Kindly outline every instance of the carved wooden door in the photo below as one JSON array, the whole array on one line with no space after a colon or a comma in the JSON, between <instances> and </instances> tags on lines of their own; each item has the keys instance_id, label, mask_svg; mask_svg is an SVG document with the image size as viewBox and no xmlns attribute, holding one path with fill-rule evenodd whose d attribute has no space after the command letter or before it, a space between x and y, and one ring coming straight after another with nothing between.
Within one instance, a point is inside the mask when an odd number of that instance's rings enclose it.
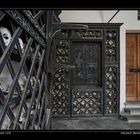
<instances>
[{"instance_id":1,"label":"carved wooden door","mask_svg":"<svg viewBox=\"0 0 140 140\"><path fill-rule=\"evenodd\" d=\"M127 33L126 36L126 100L129 101L136 101L140 100L140 47L139 49L140 45L140 34L132 33Z\"/></svg>"}]
</instances>

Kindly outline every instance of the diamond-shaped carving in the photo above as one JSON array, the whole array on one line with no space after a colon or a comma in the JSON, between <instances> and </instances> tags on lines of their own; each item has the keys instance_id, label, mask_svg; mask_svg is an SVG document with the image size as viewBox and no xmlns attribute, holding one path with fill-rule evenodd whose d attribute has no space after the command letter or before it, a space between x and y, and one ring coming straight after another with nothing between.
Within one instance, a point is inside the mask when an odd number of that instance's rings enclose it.
<instances>
[{"instance_id":1,"label":"diamond-shaped carving","mask_svg":"<svg viewBox=\"0 0 140 140\"><path fill-rule=\"evenodd\" d=\"M109 29L111 30L106 30L105 35L106 33L105 40L105 56L106 62L112 62L112 63L117 61L117 31L115 30Z\"/></svg>"},{"instance_id":2,"label":"diamond-shaped carving","mask_svg":"<svg viewBox=\"0 0 140 140\"><path fill-rule=\"evenodd\" d=\"M68 55L69 57L68 53L69 47L68 49L69 45L68 41L64 40L61 40L57 42L59 43L56 44L57 49L56 52L56 62L59 64L63 64L68 63L69 59Z\"/></svg>"},{"instance_id":3,"label":"diamond-shaped carving","mask_svg":"<svg viewBox=\"0 0 140 140\"><path fill-rule=\"evenodd\" d=\"M106 110L105 109L107 115L108 114L112 114L112 113L114 114L118 112L117 107L118 107L117 103L118 105L118 98L117 83L117 68L115 67L106 67L105 76L105 102L106 108L105 106Z\"/></svg>"},{"instance_id":4,"label":"diamond-shaped carving","mask_svg":"<svg viewBox=\"0 0 140 140\"><path fill-rule=\"evenodd\" d=\"M57 71L54 76L53 86L52 93L52 99L51 97L52 105L52 114L55 115L68 115L69 113L69 88L68 81L69 83L68 78L68 70L66 69L61 69L57 70Z\"/></svg>"},{"instance_id":5,"label":"diamond-shaped carving","mask_svg":"<svg viewBox=\"0 0 140 140\"><path fill-rule=\"evenodd\" d=\"M80 90L81 91L74 90L72 94L72 101L73 111L72 109L73 115L91 115L100 114L102 113L101 106L101 92L99 91L91 91L93 90L88 91Z\"/></svg>"}]
</instances>

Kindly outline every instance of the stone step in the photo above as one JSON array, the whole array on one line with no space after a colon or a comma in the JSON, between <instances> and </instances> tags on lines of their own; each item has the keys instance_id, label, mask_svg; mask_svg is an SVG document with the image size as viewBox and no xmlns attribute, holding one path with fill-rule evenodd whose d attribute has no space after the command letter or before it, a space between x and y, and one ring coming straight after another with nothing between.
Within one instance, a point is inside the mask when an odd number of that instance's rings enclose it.
<instances>
[{"instance_id":1,"label":"stone step","mask_svg":"<svg viewBox=\"0 0 140 140\"><path fill-rule=\"evenodd\" d=\"M130 114L133 115L140 115L140 109L138 108L133 109L135 108L131 109L130 110Z\"/></svg>"},{"instance_id":2,"label":"stone step","mask_svg":"<svg viewBox=\"0 0 140 140\"><path fill-rule=\"evenodd\" d=\"M135 122L136 124L136 122L139 123L140 123L140 115L131 115L127 117L128 122L131 123Z\"/></svg>"},{"instance_id":3,"label":"stone step","mask_svg":"<svg viewBox=\"0 0 140 140\"><path fill-rule=\"evenodd\" d=\"M140 109L140 104L134 104L126 103L125 106L125 108L130 108L128 109L133 108Z\"/></svg>"},{"instance_id":4,"label":"stone step","mask_svg":"<svg viewBox=\"0 0 140 140\"><path fill-rule=\"evenodd\" d=\"M128 103L129 102L125 103L125 105L124 112L121 113L121 117L119 118L123 118L121 119L126 120L130 123L140 123L140 103L136 102L130 102Z\"/></svg>"},{"instance_id":5,"label":"stone step","mask_svg":"<svg viewBox=\"0 0 140 140\"><path fill-rule=\"evenodd\" d=\"M47 114L46 119L46 127L47 125L46 129L50 129L51 127L51 123L50 125L51 121L51 110L49 109L47 109L46 114Z\"/></svg>"},{"instance_id":6,"label":"stone step","mask_svg":"<svg viewBox=\"0 0 140 140\"><path fill-rule=\"evenodd\" d=\"M135 119L140 120L140 115L124 115L129 119Z\"/></svg>"},{"instance_id":7,"label":"stone step","mask_svg":"<svg viewBox=\"0 0 140 140\"><path fill-rule=\"evenodd\" d=\"M121 113L120 117L122 120L126 120L130 123L135 122L140 123L140 115L132 115L128 113L124 112L122 113Z\"/></svg>"},{"instance_id":8,"label":"stone step","mask_svg":"<svg viewBox=\"0 0 140 140\"><path fill-rule=\"evenodd\" d=\"M124 111L126 113L132 115L140 115L140 108L125 108Z\"/></svg>"},{"instance_id":9,"label":"stone step","mask_svg":"<svg viewBox=\"0 0 140 140\"><path fill-rule=\"evenodd\" d=\"M128 123L140 123L140 120L130 119L129 118Z\"/></svg>"}]
</instances>

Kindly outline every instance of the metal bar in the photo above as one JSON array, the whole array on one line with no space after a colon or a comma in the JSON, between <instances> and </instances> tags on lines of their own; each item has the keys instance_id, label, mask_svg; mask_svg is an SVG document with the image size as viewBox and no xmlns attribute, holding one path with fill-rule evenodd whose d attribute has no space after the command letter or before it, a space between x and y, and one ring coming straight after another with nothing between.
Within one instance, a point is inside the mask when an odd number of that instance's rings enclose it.
<instances>
[{"instance_id":1,"label":"metal bar","mask_svg":"<svg viewBox=\"0 0 140 140\"><path fill-rule=\"evenodd\" d=\"M0 22L2 20L5 15L5 13L4 12L0 10Z\"/></svg>"},{"instance_id":2,"label":"metal bar","mask_svg":"<svg viewBox=\"0 0 140 140\"><path fill-rule=\"evenodd\" d=\"M46 93L46 106L47 106L47 108L50 108L50 87L49 84L51 85L51 81L48 82L48 77L47 77L47 74L45 75L45 93ZM50 83L49 83L50 82Z\"/></svg>"},{"instance_id":3,"label":"metal bar","mask_svg":"<svg viewBox=\"0 0 140 140\"><path fill-rule=\"evenodd\" d=\"M45 118L46 116L45 121L45 126L43 127L46 127L42 129L48 129L46 130L51 129L51 109L46 108L45 111Z\"/></svg>"},{"instance_id":4,"label":"metal bar","mask_svg":"<svg viewBox=\"0 0 140 140\"><path fill-rule=\"evenodd\" d=\"M16 74L13 80L11 87L9 91L9 95L6 101L5 105L2 110L1 112L2 114L0 117L1 122L0 123L0 128L1 126L1 125L4 119L6 114L5 110L8 108L8 104L11 99L16 85L18 81L17 80L19 77L19 75L25 63L25 61L27 57L29 52L30 46L32 43L33 39L31 38L30 38L27 44L27 46L24 53L21 61L19 65L19 69L18 69Z\"/></svg>"},{"instance_id":5,"label":"metal bar","mask_svg":"<svg viewBox=\"0 0 140 140\"><path fill-rule=\"evenodd\" d=\"M10 65L8 67L9 71L12 71L10 72L13 80L15 73L12 65L10 61L10 59L7 65ZM20 99L21 99L22 93L22 92L18 83L17 84L17 91L18 89ZM28 110L28 108L25 102L24 101L24 106L25 110Z\"/></svg>"},{"instance_id":6,"label":"metal bar","mask_svg":"<svg viewBox=\"0 0 140 140\"><path fill-rule=\"evenodd\" d=\"M118 65L117 74L117 90L118 94L117 92L118 96L117 98L119 99L117 99L118 103L118 114L120 114L120 98L121 100L120 95L120 61L121 63L120 58L120 30L118 27L117 31L118 29L117 34L118 34L117 37L117 53L118 51L117 56Z\"/></svg>"},{"instance_id":7,"label":"metal bar","mask_svg":"<svg viewBox=\"0 0 140 140\"><path fill-rule=\"evenodd\" d=\"M17 48L19 52L21 59L22 57L22 53L21 48L19 44L19 41L17 41L16 45L17 43ZM28 77L28 72L27 65L25 65L24 68L23 67L26 77ZM14 24L11 22L10 21L12 28L13 32L14 32L16 28ZM30 82L29 85L29 87L32 91L32 87ZM27 37L27 36L26 35L26 37ZM27 40L27 39L26 38L26 40Z\"/></svg>"},{"instance_id":8,"label":"metal bar","mask_svg":"<svg viewBox=\"0 0 140 140\"><path fill-rule=\"evenodd\" d=\"M51 115L50 110L49 106L50 108L50 103L49 99L50 99L48 95L47 94L49 92L47 92L45 98L46 98L45 101L45 106L44 104L45 108L44 115L43 114L44 120L44 122L42 124L42 129L50 129L50 116L51 118L50 114Z\"/></svg>"},{"instance_id":9,"label":"metal bar","mask_svg":"<svg viewBox=\"0 0 140 140\"><path fill-rule=\"evenodd\" d=\"M45 26L45 24L41 27L41 31L44 32L46 24Z\"/></svg>"},{"instance_id":10,"label":"metal bar","mask_svg":"<svg viewBox=\"0 0 140 140\"><path fill-rule=\"evenodd\" d=\"M11 61L10 57L7 63L7 66L10 72L12 79L14 79L14 75L15 75L14 69L11 62ZM18 83L17 84L17 89L19 93L21 99L21 97L22 93L20 87ZM3 44L2 47L2 51L4 51L4 47L3 47L4 43L3 40L1 40L2 42L1 43ZM27 110L28 109L26 104L24 103L25 110ZM0 33L0 40L2 38Z\"/></svg>"},{"instance_id":11,"label":"metal bar","mask_svg":"<svg viewBox=\"0 0 140 140\"><path fill-rule=\"evenodd\" d=\"M26 85L25 84L25 89L23 93L22 98L20 103L18 112L14 123L13 129L17 128L16 127L17 122L21 113L23 103L26 96L26 94L30 80L30 78L33 72L33 69L35 65L35 63L37 56L38 50L39 52L40 45L38 45L35 53L31 67L29 73Z\"/></svg>"},{"instance_id":12,"label":"metal bar","mask_svg":"<svg viewBox=\"0 0 140 140\"><path fill-rule=\"evenodd\" d=\"M43 13L44 15L45 10L40 10L34 17L34 19L38 20L38 18L40 18Z\"/></svg>"},{"instance_id":13,"label":"metal bar","mask_svg":"<svg viewBox=\"0 0 140 140\"><path fill-rule=\"evenodd\" d=\"M43 24L44 28L42 28L45 34L45 38L46 36L46 25L47 21L46 23L48 17L47 16L47 11L46 11L43 17L44 25Z\"/></svg>"},{"instance_id":14,"label":"metal bar","mask_svg":"<svg viewBox=\"0 0 140 140\"><path fill-rule=\"evenodd\" d=\"M37 128L38 130L41 122L41 117L43 110L43 108L45 100L45 92L44 92L42 100L42 102L40 110L39 118ZM45 109L46 109L46 108L45 107Z\"/></svg>"},{"instance_id":15,"label":"metal bar","mask_svg":"<svg viewBox=\"0 0 140 140\"><path fill-rule=\"evenodd\" d=\"M39 20L41 28L42 28L43 24L42 17L41 17L37 20Z\"/></svg>"},{"instance_id":16,"label":"metal bar","mask_svg":"<svg viewBox=\"0 0 140 140\"><path fill-rule=\"evenodd\" d=\"M117 10L117 11L111 18L108 22L109 24L111 20L117 15L120 10Z\"/></svg>"},{"instance_id":17,"label":"metal bar","mask_svg":"<svg viewBox=\"0 0 140 140\"><path fill-rule=\"evenodd\" d=\"M8 60L7 66L8 66L8 68L10 72L11 73L12 79L14 77L14 72L13 72L14 71L11 63L11 64L10 59ZM12 111L11 111L11 109L8 107L7 111L8 110L8 115L13 124L15 117ZM1 91L0 97L1 96L1 101L3 103L4 106L4 102L3 101L5 101L5 96L3 95L2 91L0 90ZM2 44L1 44L2 46L1 47L2 47L2 51L4 51L4 47L3 47L4 46L4 42L0 33L0 39ZM18 129L21 129L20 126L18 125ZM10 68L11 68L11 69ZM11 70L11 71L10 70ZM13 74L13 75L12 75ZM21 91L20 92L21 92ZM5 110L6 111L6 110Z\"/></svg>"},{"instance_id":18,"label":"metal bar","mask_svg":"<svg viewBox=\"0 0 140 140\"><path fill-rule=\"evenodd\" d=\"M45 113L43 115L42 123L41 123L41 130L44 129L45 119L46 117L45 117ZM46 110L47 108L45 108L45 99L44 99L44 110ZM43 108L42 111L43 111ZM45 97L44 97L45 98ZM44 111L45 112L45 111Z\"/></svg>"},{"instance_id":19,"label":"metal bar","mask_svg":"<svg viewBox=\"0 0 140 140\"><path fill-rule=\"evenodd\" d=\"M42 47L45 47L45 36L40 32L38 28L35 27L34 23L31 23L31 21L29 17L24 14L22 17L22 15L19 11L15 10L5 10L6 13L17 23L27 32L28 32L29 35L31 35L31 37L35 39L38 43L42 45ZM22 12L24 13L23 10Z\"/></svg>"},{"instance_id":20,"label":"metal bar","mask_svg":"<svg viewBox=\"0 0 140 140\"><path fill-rule=\"evenodd\" d=\"M8 96L5 100L4 106L1 112L0 120L0 127L3 122L5 118L9 112L8 110L10 101L12 98L13 93L16 87L20 98L20 104L22 101L22 104L20 108L18 108L18 115L16 112L16 118L12 119L11 122L14 123L14 127L11 128L14 129L21 129L18 123L20 115L21 115L22 108L24 107L25 111L27 111L29 114L29 115L27 114L26 122L30 121L31 117L29 116L32 107L32 104L36 102L37 104L36 104L38 107L39 101L42 103L42 112L44 108L45 109L46 109L46 105L44 105L44 103L46 100L46 93L43 88L44 83L43 82L45 78L45 76L44 67L42 70L42 65L44 65L44 61L46 50L44 50L41 58L41 62L39 63L39 67L37 72L37 76L33 92L31 100L31 105L29 105L29 111L25 100L26 99L22 97L25 96L26 98L27 89L30 88L30 90L32 90L32 86L30 87L28 86L31 85L30 80L32 73L29 72L32 71L33 73L33 69L32 65L35 66L36 58L39 48L38 50L36 49L36 51L32 61L31 64L30 70L27 70L27 67L25 63L27 59L27 56L29 53L30 46L28 44L30 43L31 44L33 40L31 37L28 42L23 55L21 50L18 38L21 36L16 34L19 34L15 32L16 27L11 23L14 34L11 41L9 47L10 45L10 49L8 48L8 57L10 58L6 58L7 54L6 52L7 48L3 43L2 47L6 47L5 52L3 48L3 60L0 61L0 69L1 73L3 69L6 64L7 64L9 71L13 80L12 83ZM10 15L18 24L21 24L18 26L22 26L24 29L23 28L21 32L21 34L23 30L26 30L30 36L33 32L35 28L31 28L31 33L29 33L30 31L27 30L27 26L23 27L26 22L27 16L26 18L23 14L23 22L24 24L21 23L22 21L22 13L20 12L15 12L14 14L14 11L9 12L10 10L5 10L6 14ZM16 43L16 45L18 50L21 58L21 61L18 69L16 74L15 72L11 62L11 55L13 50L15 46ZM25 74L28 79L24 90L24 94L23 95L18 82L18 80L22 69L24 70ZM38 98L37 102L35 100L36 90L38 83L37 83L39 79L41 79L42 85L39 85L39 91ZM40 115L42 119L43 117L43 121L41 125L43 129L43 127L45 122L45 114L43 111ZM41 16L44 12L45 14L45 9L42 13L42 14L38 12L36 16L36 18L39 18L39 13L40 15ZM40 32L42 29L44 33L45 24L41 23L42 25ZM36 106L36 111L34 115L34 118L36 118L37 113L37 108ZM38 41L38 35L37 37L35 33L34 35L35 39ZM35 48L43 47L41 45L39 45L37 47L35 43ZM42 36L39 40L40 44L42 43L41 38L43 39ZM41 100L42 95L44 97L43 100L43 104ZM42 78L39 74L41 73L43 72ZM12 118L12 115L11 114L8 116ZM44 96L40 93L44 92ZM15 41L15 43L11 44L11 43ZM42 18L44 19L44 14ZM25 19L25 23L24 23L24 19ZM33 26L36 26L34 25L30 24ZM20 27L17 29L20 29L21 31ZM15 38L14 36L15 34L16 36ZM0 43L2 42L3 41L3 39ZM36 119L33 121L35 122ZM3 67L1 67L2 64ZM28 41L28 36L27 39ZM15 18L14 16L15 14ZM1 15L0 17L1 19ZM20 20L21 18L21 22Z\"/></svg>"},{"instance_id":21,"label":"metal bar","mask_svg":"<svg viewBox=\"0 0 140 140\"><path fill-rule=\"evenodd\" d=\"M10 72L13 80L15 73L11 63L9 59L8 65L9 63L9 71L12 71ZM22 96L22 92L20 88L19 83L17 83L17 88L19 95L18 93L20 100ZM28 108L26 103L25 100L23 104L25 111L29 110L28 109Z\"/></svg>"},{"instance_id":22,"label":"metal bar","mask_svg":"<svg viewBox=\"0 0 140 140\"><path fill-rule=\"evenodd\" d=\"M35 111L35 115L33 117L33 121L31 125L31 129L33 129L33 125L34 126L37 115L37 109L39 108L37 108L39 104L41 97L42 88L44 83L45 75L44 71L42 77L42 78L39 90L38 98L37 99Z\"/></svg>"},{"instance_id":23,"label":"metal bar","mask_svg":"<svg viewBox=\"0 0 140 140\"><path fill-rule=\"evenodd\" d=\"M137 10L137 20L140 20L140 10Z\"/></svg>"},{"instance_id":24,"label":"metal bar","mask_svg":"<svg viewBox=\"0 0 140 140\"><path fill-rule=\"evenodd\" d=\"M46 45L47 47L45 49L46 52L45 59L44 69L47 74L48 67L48 63L50 51L51 45L52 39L51 41L52 31L52 27L51 29L52 24L52 20L53 14L52 10L47 10L47 14L46 29Z\"/></svg>"},{"instance_id":25,"label":"metal bar","mask_svg":"<svg viewBox=\"0 0 140 140\"><path fill-rule=\"evenodd\" d=\"M9 106L7 109L7 114L12 123L14 123L15 117L11 109L10 108ZM1 90L0 88L0 99L3 105L4 105L4 101L6 100L4 95ZM17 126L19 130L20 129L21 129L19 125ZM1 124L0 128L0 130L2 126Z\"/></svg>"},{"instance_id":26,"label":"metal bar","mask_svg":"<svg viewBox=\"0 0 140 140\"><path fill-rule=\"evenodd\" d=\"M35 29L36 29L43 39L45 39L45 37L43 33L41 32L40 31L40 26L36 20L37 19L33 19L35 18L31 15L29 10L22 10L23 14L27 17L31 24L31 26L32 24Z\"/></svg>"},{"instance_id":27,"label":"metal bar","mask_svg":"<svg viewBox=\"0 0 140 140\"><path fill-rule=\"evenodd\" d=\"M45 95L44 99L45 97L44 102L44 106L43 111L44 111L42 115L43 119L42 120L41 129L42 131L45 127L46 117L47 113L46 115L47 107L47 95ZM45 94L45 93L44 92L44 94Z\"/></svg>"},{"instance_id":28,"label":"metal bar","mask_svg":"<svg viewBox=\"0 0 140 140\"><path fill-rule=\"evenodd\" d=\"M15 117L13 113L9 107L8 106L7 113L7 114L11 121L13 123L15 119ZM5 97L2 91L1 90L0 88L0 99L3 105L4 105ZM18 127L20 130L19 124Z\"/></svg>"},{"instance_id":29,"label":"metal bar","mask_svg":"<svg viewBox=\"0 0 140 140\"><path fill-rule=\"evenodd\" d=\"M36 80L33 92L32 94L30 107L27 114L27 119L26 119L24 128L26 129L27 127L29 115L30 115L31 109L35 95L38 82L38 80L40 75L41 69L44 59L45 51L43 51L41 59L38 70L36 78Z\"/></svg>"},{"instance_id":30,"label":"metal bar","mask_svg":"<svg viewBox=\"0 0 140 140\"><path fill-rule=\"evenodd\" d=\"M5 51L0 60L0 73L1 73L4 67L4 66L7 62L11 54L11 53L13 50L15 46L15 44L17 40L17 39L20 35L21 34L23 29L22 29L19 27L15 32L11 41Z\"/></svg>"},{"instance_id":31,"label":"metal bar","mask_svg":"<svg viewBox=\"0 0 140 140\"><path fill-rule=\"evenodd\" d=\"M15 73L15 72L12 65L10 57L7 63L7 66L10 72L12 79L14 79ZM19 94L20 100L21 98L22 93L19 85L17 82L17 89ZM25 112L28 108L25 102L24 102L23 106L24 104ZM3 44L2 46L2 51L4 51ZM1 43L4 44L4 42ZM1 34L0 37L1 39ZM2 39L2 41L3 41L3 40Z\"/></svg>"}]
</instances>

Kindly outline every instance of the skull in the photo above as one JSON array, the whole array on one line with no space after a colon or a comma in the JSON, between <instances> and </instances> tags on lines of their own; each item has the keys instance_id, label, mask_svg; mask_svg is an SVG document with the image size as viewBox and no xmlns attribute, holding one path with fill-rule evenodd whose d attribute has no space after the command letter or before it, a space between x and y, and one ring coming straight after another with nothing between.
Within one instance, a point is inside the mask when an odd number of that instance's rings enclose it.
<instances>
[{"instance_id":1,"label":"skull","mask_svg":"<svg viewBox=\"0 0 140 140\"><path fill-rule=\"evenodd\" d=\"M7 28L3 27L0 27L0 32L3 38L5 45L5 46L9 46L7 45L9 44L12 37L11 38L11 33L10 32Z\"/></svg>"}]
</instances>

